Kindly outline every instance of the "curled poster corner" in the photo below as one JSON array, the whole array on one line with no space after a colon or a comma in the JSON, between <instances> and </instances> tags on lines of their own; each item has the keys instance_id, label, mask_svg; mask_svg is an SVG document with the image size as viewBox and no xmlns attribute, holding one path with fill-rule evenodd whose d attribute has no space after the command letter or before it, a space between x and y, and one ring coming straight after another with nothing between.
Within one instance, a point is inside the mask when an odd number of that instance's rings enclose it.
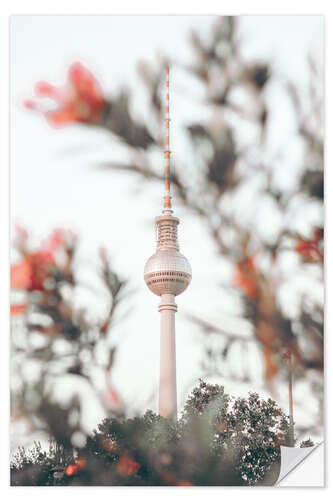
<instances>
[{"instance_id":1,"label":"curled poster corner","mask_svg":"<svg viewBox=\"0 0 333 500\"><path fill-rule=\"evenodd\" d=\"M275 485L278 486L324 486L324 447L322 442L312 447L302 448L294 448L281 446L281 462L280 473ZM310 466L310 477L307 471L306 476L308 479L309 483L305 485L304 483L304 479L300 479L306 474L301 469L303 465L299 465L304 462L304 468L308 468ZM318 452L312 455L311 464L306 465L304 460L316 450L318 450ZM301 473L296 476L296 467L297 471ZM294 470L295 474L289 474ZM304 484L299 484L300 481Z\"/></svg>"}]
</instances>

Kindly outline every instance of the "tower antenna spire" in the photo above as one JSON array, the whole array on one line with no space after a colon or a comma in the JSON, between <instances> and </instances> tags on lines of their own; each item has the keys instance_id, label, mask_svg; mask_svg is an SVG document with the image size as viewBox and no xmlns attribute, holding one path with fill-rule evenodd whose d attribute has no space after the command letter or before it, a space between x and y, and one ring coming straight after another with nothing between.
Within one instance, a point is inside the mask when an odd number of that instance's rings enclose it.
<instances>
[{"instance_id":1,"label":"tower antenna spire","mask_svg":"<svg viewBox=\"0 0 333 500\"><path fill-rule=\"evenodd\" d=\"M170 157L171 153L170 146L170 92L170 81L169 77L170 73L169 66L166 66L166 100L165 117L166 129L165 148L164 152L165 160L165 171L164 169L165 184L164 207L162 212L167 215L171 215L173 213L171 205L170 182Z\"/></svg>"}]
</instances>

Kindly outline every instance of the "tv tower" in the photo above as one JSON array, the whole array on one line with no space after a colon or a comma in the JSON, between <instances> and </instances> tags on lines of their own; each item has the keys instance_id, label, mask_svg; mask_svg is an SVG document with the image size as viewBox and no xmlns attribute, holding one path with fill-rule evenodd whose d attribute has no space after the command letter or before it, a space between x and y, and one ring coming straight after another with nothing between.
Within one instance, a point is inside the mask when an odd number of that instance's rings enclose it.
<instances>
[{"instance_id":1,"label":"tv tower","mask_svg":"<svg viewBox=\"0 0 333 500\"><path fill-rule=\"evenodd\" d=\"M178 236L177 232L179 219L173 216L173 212L171 204L170 183L170 104L169 81L169 67L166 71L166 137L164 154L165 158L165 188L164 203L162 214L155 219L157 246L156 251L148 260L144 269L144 279L149 289L155 294L162 298L158 307L160 314L160 370L159 393L159 414L165 418L175 419L177 415L176 359L175 340L175 315L177 308L175 297L183 292L189 285L192 275L191 267L188 261L179 251Z\"/></svg>"}]
</instances>

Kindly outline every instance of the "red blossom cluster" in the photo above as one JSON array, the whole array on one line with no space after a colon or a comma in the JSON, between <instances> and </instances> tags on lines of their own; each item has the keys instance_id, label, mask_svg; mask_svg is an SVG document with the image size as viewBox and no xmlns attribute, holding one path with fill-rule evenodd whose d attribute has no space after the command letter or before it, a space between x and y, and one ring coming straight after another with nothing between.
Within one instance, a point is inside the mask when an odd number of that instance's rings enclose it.
<instances>
[{"instance_id":1,"label":"red blossom cluster","mask_svg":"<svg viewBox=\"0 0 333 500\"><path fill-rule=\"evenodd\" d=\"M323 253L319 247L319 245L323 237L323 233L322 229L316 228L313 232L313 238L307 239L300 237L296 238L296 243L295 250L300 254L304 261L312 263L322 263L324 259Z\"/></svg>"},{"instance_id":2,"label":"red blossom cluster","mask_svg":"<svg viewBox=\"0 0 333 500\"><path fill-rule=\"evenodd\" d=\"M86 460L84 459L79 459L74 463L76 464L71 464L66 467L65 472L67 476L71 476L75 475L80 471L84 469L86 465Z\"/></svg>"},{"instance_id":3,"label":"red blossom cluster","mask_svg":"<svg viewBox=\"0 0 333 500\"><path fill-rule=\"evenodd\" d=\"M128 453L124 453L120 458L118 462L117 463L117 471L120 475L125 476L135 475L138 471L140 468L140 464L132 459L132 456Z\"/></svg>"},{"instance_id":4,"label":"red blossom cluster","mask_svg":"<svg viewBox=\"0 0 333 500\"><path fill-rule=\"evenodd\" d=\"M235 286L243 291L247 298L252 299L256 297L259 291L258 282L258 272L256 267L254 261L255 256L251 256L237 262L236 263L235 276L234 280Z\"/></svg>"},{"instance_id":5,"label":"red blossom cluster","mask_svg":"<svg viewBox=\"0 0 333 500\"><path fill-rule=\"evenodd\" d=\"M50 124L57 127L77 122L88 124L96 124L100 123L107 103L102 90L98 82L91 72L80 63L77 62L70 66L68 73L68 82L62 87L56 87L44 81L38 82L35 87L35 93L37 98L49 98L54 100L58 106L56 110L44 109L40 102L32 99L25 100L24 104L26 108L37 111L43 114Z\"/></svg>"},{"instance_id":6,"label":"red blossom cluster","mask_svg":"<svg viewBox=\"0 0 333 500\"><path fill-rule=\"evenodd\" d=\"M74 233L59 228L54 230L42 243L40 247L32 251L28 248L27 237L27 233L24 237L24 229L18 226L18 249L22 257L21 262L11 265L11 286L12 290L21 290L29 292L38 291L46 292L51 289L54 278L54 269L59 266L58 257L61 256L62 260L61 268L64 272L68 271L68 267L70 260L70 247L68 243L70 239L74 241L75 237ZM11 315L23 314L26 310L28 302L11 305Z\"/></svg>"}]
</instances>

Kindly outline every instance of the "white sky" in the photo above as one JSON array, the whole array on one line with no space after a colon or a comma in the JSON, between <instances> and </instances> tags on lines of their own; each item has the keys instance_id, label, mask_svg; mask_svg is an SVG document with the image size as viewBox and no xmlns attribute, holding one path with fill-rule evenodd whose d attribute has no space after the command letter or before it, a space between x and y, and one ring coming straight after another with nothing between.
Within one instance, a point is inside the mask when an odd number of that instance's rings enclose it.
<instances>
[{"instance_id":1,"label":"white sky","mask_svg":"<svg viewBox=\"0 0 333 500\"><path fill-rule=\"evenodd\" d=\"M214 18L206 16L14 16L11 21L11 102L12 106L11 187L12 220L19 222L32 231L39 238L55 227L69 227L78 231L82 238L82 260L94 259L99 245L104 244L108 249L117 270L130 279L130 285L135 291L132 301L133 311L131 316L115 328L115 338L121 342L113 375L114 383L128 403L138 406L157 387L159 363L159 316L157 311L158 299L149 292L143 281L143 265L155 249L153 219L161 210L162 187L152 184L137 183L134 177L96 170L91 166L99 162L121 157L121 151L104 131L70 127L55 131L47 126L44 120L23 109L20 104L23 99L31 96L34 83L41 79L62 85L68 65L75 60L84 61L98 78L107 94L114 95L123 84L137 86L136 62L140 59L152 60L161 48L174 59L183 60L191 55L187 38L189 28L208 29ZM200 363L201 355L200 337L195 328L182 317L182 313L193 312L213 321L219 315L219 324L226 325L233 331L240 324L222 313L229 308L230 297L218 288L219 284L230 281L230 268L216 257L214 247L198 219L191 217L181 206L175 206L175 213L182 221L179 229L181 250L190 260L193 271L193 281L187 292L177 298L178 308L176 328L177 338L178 399L180 404L195 378L201 375ZM243 16L241 20L241 36L246 42L246 54L250 57L271 59L282 78L289 77L301 85L307 81L306 54L313 45L322 46L323 18L318 16ZM253 388L225 383L227 391L234 394L246 394L248 390L257 390L264 395L260 374L256 368L258 353L252 355L253 371L258 385ZM174 122L185 120L191 111L190 104L175 96ZM288 119L281 108L281 123L287 125L278 129L277 143L288 133ZM175 163L186 163L186 148L177 142ZM91 304L91 309L102 315L104 305L102 300ZM288 394L280 392L280 404L286 407ZM142 112L139 100L133 103L137 114ZM149 407L157 410L157 398Z\"/></svg>"}]
</instances>

